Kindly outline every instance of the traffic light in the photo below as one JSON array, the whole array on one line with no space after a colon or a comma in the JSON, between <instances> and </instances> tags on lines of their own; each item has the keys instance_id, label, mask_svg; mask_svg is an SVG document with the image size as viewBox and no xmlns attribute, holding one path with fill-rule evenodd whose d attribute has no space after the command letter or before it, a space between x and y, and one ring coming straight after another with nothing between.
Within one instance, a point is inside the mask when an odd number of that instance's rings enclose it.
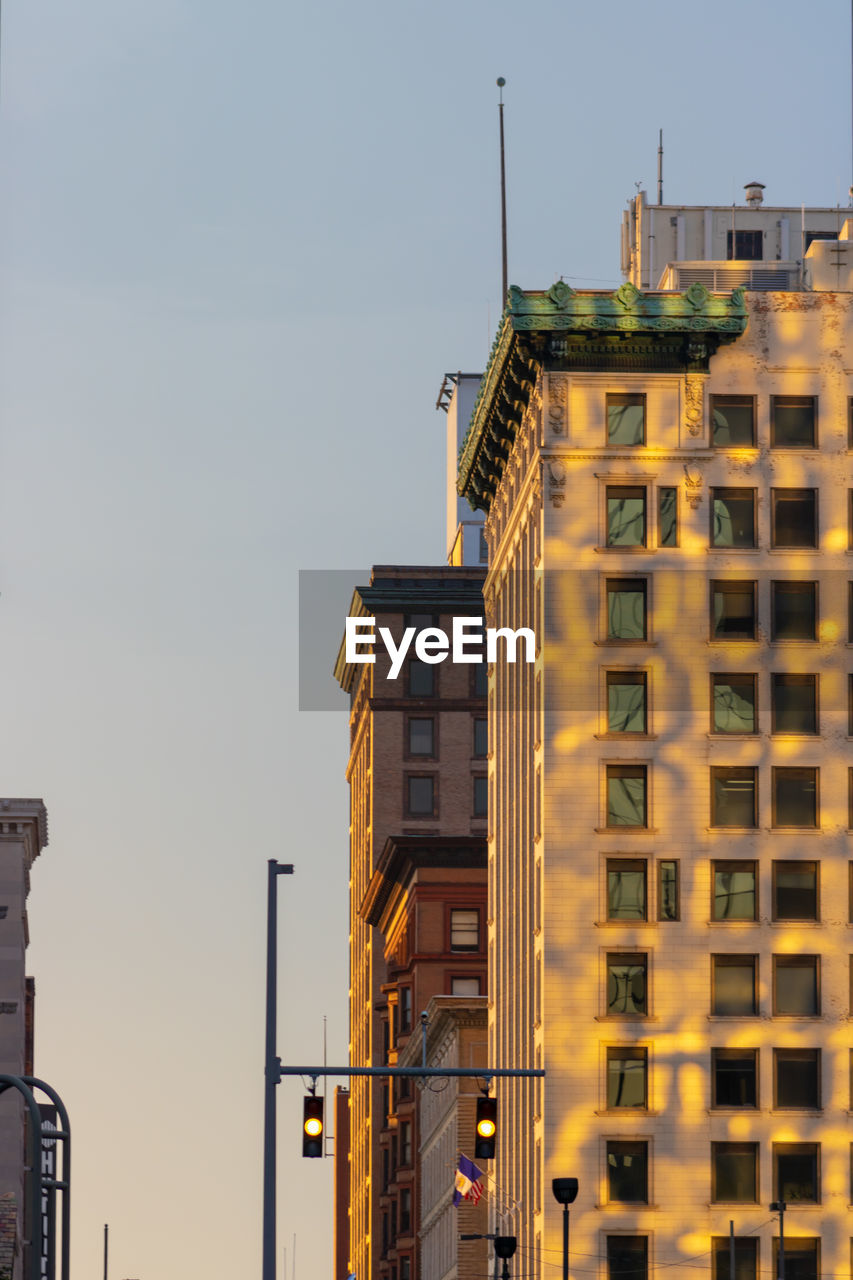
<instances>
[{"instance_id":1,"label":"traffic light","mask_svg":"<svg viewBox=\"0 0 853 1280\"><path fill-rule=\"evenodd\" d=\"M493 1159L495 1155L495 1150L497 1130L497 1098L482 1096L477 1099L476 1112L475 1159Z\"/></svg>"},{"instance_id":2,"label":"traffic light","mask_svg":"<svg viewBox=\"0 0 853 1280\"><path fill-rule=\"evenodd\" d=\"M303 1108L303 1123L302 1156L308 1158L318 1158L324 1155L324 1098L312 1095L304 1097Z\"/></svg>"}]
</instances>

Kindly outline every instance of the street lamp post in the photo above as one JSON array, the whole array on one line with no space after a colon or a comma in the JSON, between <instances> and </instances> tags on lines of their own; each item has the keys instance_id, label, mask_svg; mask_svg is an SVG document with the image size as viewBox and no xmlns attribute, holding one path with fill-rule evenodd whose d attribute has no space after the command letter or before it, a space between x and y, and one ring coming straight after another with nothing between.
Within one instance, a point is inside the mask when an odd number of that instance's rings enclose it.
<instances>
[{"instance_id":1,"label":"street lamp post","mask_svg":"<svg viewBox=\"0 0 853 1280\"><path fill-rule=\"evenodd\" d=\"M569 1280L569 1205L574 1202L577 1196L579 1184L577 1178L554 1178L552 1182L552 1191L557 1202L563 1206L563 1280Z\"/></svg>"},{"instance_id":2,"label":"street lamp post","mask_svg":"<svg viewBox=\"0 0 853 1280\"><path fill-rule=\"evenodd\" d=\"M276 1097L275 1088L279 1081L278 1060L276 1053L277 957L277 876L285 874L293 874L293 864L281 864L272 858L268 863L267 946L266 989L266 1037L265 1070L263 1214L262 1280L275 1280L276 1268Z\"/></svg>"},{"instance_id":3,"label":"street lamp post","mask_svg":"<svg viewBox=\"0 0 853 1280\"><path fill-rule=\"evenodd\" d=\"M510 1280L508 1260L515 1254L517 1246L517 1238L513 1236L494 1236L494 1248L496 1257L503 1260L503 1266L501 1276L501 1280Z\"/></svg>"},{"instance_id":4,"label":"street lamp post","mask_svg":"<svg viewBox=\"0 0 853 1280\"><path fill-rule=\"evenodd\" d=\"M784 1225L784 1214L787 1206L784 1200L770 1203L770 1211L779 1214L780 1233L778 1263L778 1271L777 1269L778 1280L785 1280Z\"/></svg>"}]
</instances>

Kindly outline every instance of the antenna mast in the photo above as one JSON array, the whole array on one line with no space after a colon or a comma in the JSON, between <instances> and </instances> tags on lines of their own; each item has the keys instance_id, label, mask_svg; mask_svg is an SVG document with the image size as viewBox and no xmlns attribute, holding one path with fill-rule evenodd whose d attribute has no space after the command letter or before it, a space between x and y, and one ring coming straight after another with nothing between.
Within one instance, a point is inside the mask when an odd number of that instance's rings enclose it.
<instances>
[{"instance_id":1,"label":"antenna mast","mask_svg":"<svg viewBox=\"0 0 853 1280\"><path fill-rule=\"evenodd\" d=\"M658 163L657 191L658 201L658 205L662 205L663 201L663 150L662 129L659 129Z\"/></svg>"},{"instance_id":2,"label":"antenna mast","mask_svg":"<svg viewBox=\"0 0 853 1280\"><path fill-rule=\"evenodd\" d=\"M505 162L504 131L504 106L502 96L502 91L506 82L503 77L499 77L496 82L499 89L500 160L501 170L501 215L502 237L502 286L501 309L502 313L505 306L508 288L507 251L506 193Z\"/></svg>"}]
</instances>

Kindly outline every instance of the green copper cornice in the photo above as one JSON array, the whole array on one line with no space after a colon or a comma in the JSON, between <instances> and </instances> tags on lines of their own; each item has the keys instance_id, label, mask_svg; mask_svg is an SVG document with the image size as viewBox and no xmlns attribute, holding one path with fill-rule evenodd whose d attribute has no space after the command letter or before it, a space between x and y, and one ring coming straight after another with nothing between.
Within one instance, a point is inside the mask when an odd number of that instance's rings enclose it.
<instances>
[{"instance_id":1,"label":"green copper cornice","mask_svg":"<svg viewBox=\"0 0 853 1280\"><path fill-rule=\"evenodd\" d=\"M742 287L729 294L711 294L701 283L694 283L683 293L662 292L645 294L628 282L612 293L576 291L560 280L546 292L526 292L513 285L508 291L507 304L459 457L458 490L476 508L489 508L537 376L543 368L564 369L685 372L707 370L709 359L723 342L732 342L744 332L748 318Z\"/></svg>"}]
</instances>

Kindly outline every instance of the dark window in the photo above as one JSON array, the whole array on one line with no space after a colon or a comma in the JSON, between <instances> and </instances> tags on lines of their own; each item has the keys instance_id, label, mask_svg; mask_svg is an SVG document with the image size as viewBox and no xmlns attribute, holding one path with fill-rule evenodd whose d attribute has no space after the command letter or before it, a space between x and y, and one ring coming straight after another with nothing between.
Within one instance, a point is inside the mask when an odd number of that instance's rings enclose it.
<instances>
[{"instance_id":1,"label":"dark window","mask_svg":"<svg viewBox=\"0 0 853 1280\"><path fill-rule=\"evenodd\" d=\"M734 1276L731 1270L731 1254L732 1242L729 1236L714 1236L712 1240L713 1280L758 1280L758 1241L754 1236L734 1237Z\"/></svg>"},{"instance_id":2,"label":"dark window","mask_svg":"<svg viewBox=\"0 0 853 1280\"><path fill-rule=\"evenodd\" d=\"M408 1234L411 1228L411 1188L404 1188L400 1190L399 1213L399 1228L401 1234Z\"/></svg>"},{"instance_id":3,"label":"dark window","mask_svg":"<svg viewBox=\"0 0 853 1280\"><path fill-rule=\"evenodd\" d=\"M631 1046L607 1047L607 1109L629 1108L642 1109L647 1108L647 1097L648 1057L646 1048Z\"/></svg>"},{"instance_id":4,"label":"dark window","mask_svg":"<svg viewBox=\"0 0 853 1280\"><path fill-rule=\"evenodd\" d=\"M739 766L735 767L711 767L711 826L747 828L757 826L757 769L750 767Z\"/></svg>"},{"instance_id":5,"label":"dark window","mask_svg":"<svg viewBox=\"0 0 853 1280\"><path fill-rule=\"evenodd\" d=\"M758 918L758 905L756 863L752 861L714 861L713 867L712 919L716 921L735 920L754 920Z\"/></svg>"},{"instance_id":6,"label":"dark window","mask_svg":"<svg viewBox=\"0 0 853 1280\"><path fill-rule=\"evenodd\" d=\"M412 1021L412 988L407 986L399 988L400 1032L407 1032L411 1029Z\"/></svg>"},{"instance_id":7,"label":"dark window","mask_svg":"<svg viewBox=\"0 0 853 1280\"><path fill-rule=\"evenodd\" d=\"M715 447L753 447L755 442L754 419L754 401L752 397L729 396L711 396L710 403L712 422L712 442Z\"/></svg>"},{"instance_id":8,"label":"dark window","mask_svg":"<svg viewBox=\"0 0 853 1280\"><path fill-rule=\"evenodd\" d=\"M634 446L643 445L645 441L645 394L607 394L606 401L608 444Z\"/></svg>"},{"instance_id":9,"label":"dark window","mask_svg":"<svg viewBox=\"0 0 853 1280\"><path fill-rule=\"evenodd\" d=\"M607 827L621 826L640 827L647 827L647 768L643 765L609 765L606 770L607 788Z\"/></svg>"},{"instance_id":10,"label":"dark window","mask_svg":"<svg viewBox=\"0 0 853 1280\"><path fill-rule=\"evenodd\" d=\"M473 817L488 817L488 778L484 776L476 776L473 780Z\"/></svg>"},{"instance_id":11,"label":"dark window","mask_svg":"<svg viewBox=\"0 0 853 1280\"><path fill-rule=\"evenodd\" d=\"M659 860L658 865L658 920L667 922L678 920L680 915L679 869L678 860Z\"/></svg>"},{"instance_id":12,"label":"dark window","mask_svg":"<svg viewBox=\"0 0 853 1280\"><path fill-rule=\"evenodd\" d=\"M480 948L479 935L479 912L475 910L450 910L450 946L452 952L478 952Z\"/></svg>"},{"instance_id":13,"label":"dark window","mask_svg":"<svg viewBox=\"0 0 853 1280\"><path fill-rule=\"evenodd\" d=\"M400 1265L399 1280L411 1280L411 1260L407 1255L400 1258Z\"/></svg>"},{"instance_id":14,"label":"dark window","mask_svg":"<svg viewBox=\"0 0 853 1280\"><path fill-rule=\"evenodd\" d=\"M659 487L658 492L658 545L662 547L678 546L678 490L674 487Z\"/></svg>"},{"instance_id":15,"label":"dark window","mask_svg":"<svg viewBox=\"0 0 853 1280\"><path fill-rule=\"evenodd\" d=\"M609 859L607 863L607 891L608 895L607 916L608 920L645 920L647 916L647 862L643 859Z\"/></svg>"},{"instance_id":16,"label":"dark window","mask_svg":"<svg viewBox=\"0 0 853 1280\"><path fill-rule=\"evenodd\" d=\"M475 757L484 758L488 755L488 720L485 718L475 718L474 723L474 742L473 753Z\"/></svg>"},{"instance_id":17,"label":"dark window","mask_svg":"<svg viewBox=\"0 0 853 1280\"><path fill-rule=\"evenodd\" d=\"M754 581L732 580L718 580L711 583L712 600L711 621L711 636L716 639L754 639L756 624L755 597L755 585Z\"/></svg>"},{"instance_id":18,"label":"dark window","mask_svg":"<svg viewBox=\"0 0 853 1280\"><path fill-rule=\"evenodd\" d=\"M717 1048L711 1050L712 1072L712 1106L720 1108L756 1108L758 1101L758 1049L729 1049Z\"/></svg>"},{"instance_id":19,"label":"dark window","mask_svg":"<svg viewBox=\"0 0 853 1280\"><path fill-rule=\"evenodd\" d=\"M799 640L814 641L816 637L817 613L817 584L813 582L791 581L772 581L771 586L772 610L772 640Z\"/></svg>"},{"instance_id":20,"label":"dark window","mask_svg":"<svg viewBox=\"0 0 853 1280\"><path fill-rule=\"evenodd\" d=\"M787 767L772 769L772 822L774 827L793 827L812 828L818 826L818 772L816 768Z\"/></svg>"},{"instance_id":21,"label":"dark window","mask_svg":"<svg viewBox=\"0 0 853 1280\"><path fill-rule=\"evenodd\" d=\"M772 733L817 734L817 675L810 674L773 673L771 677L772 703Z\"/></svg>"},{"instance_id":22,"label":"dark window","mask_svg":"<svg viewBox=\"0 0 853 1280\"><path fill-rule=\"evenodd\" d=\"M433 817L435 813L435 779L430 776L408 776L407 781L407 813L411 816L424 816Z\"/></svg>"},{"instance_id":23,"label":"dark window","mask_svg":"<svg viewBox=\"0 0 853 1280\"><path fill-rule=\"evenodd\" d=\"M644 486L607 486L606 494L607 508L607 546L646 546L646 490Z\"/></svg>"},{"instance_id":24,"label":"dark window","mask_svg":"<svg viewBox=\"0 0 853 1280\"><path fill-rule=\"evenodd\" d=\"M712 733L752 734L757 731L756 675L752 674L736 674L714 673L711 678L712 700Z\"/></svg>"},{"instance_id":25,"label":"dark window","mask_svg":"<svg viewBox=\"0 0 853 1280\"><path fill-rule=\"evenodd\" d=\"M408 754L416 756L431 756L435 755L434 746L434 732L435 726L433 718L420 718L410 717L408 721Z\"/></svg>"},{"instance_id":26,"label":"dark window","mask_svg":"<svg viewBox=\"0 0 853 1280\"><path fill-rule=\"evenodd\" d=\"M644 1236L608 1235L606 1243L607 1249L608 1280L648 1280L648 1238Z\"/></svg>"},{"instance_id":27,"label":"dark window","mask_svg":"<svg viewBox=\"0 0 853 1280\"><path fill-rule=\"evenodd\" d=\"M711 546L728 548L751 547L756 546L755 519L755 493L754 489L736 488L713 488L712 492L711 513Z\"/></svg>"},{"instance_id":28,"label":"dark window","mask_svg":"<svg viewBox=\"0 0 853 1280\"><path fill-rule=\"evenodd\" d=\"M820 1242L819 1238L787 1237L784 1244L785 1272L785 1280L819 1280L820 1272ZM773 1237L773 1276L778 1276L780 1246L779 1237Z\"/></svg>"},{"instance_id":29,"label":"dark window","mask_svg":"<svg viewBox=\"0 0 853 1280\"><path fill-rule=\"evenodd\" d=\"M647 990L647 957L645 953L628 952L630 953L610 953L607 957L607 993L608 1015L644 1015L648 1013Z\"/></svg>"},{"instance_id":30,"label":"dark window","mask_svg":"<svg viewBox=\"0 0 853 1280\"><path fill-rule=\"evenodd\" d=\"M813 861L774 861L773 866L773 918L777 920L817 920L819 916L818 889L818 863Z\"/></svg>"},{"instance_id":31,"label":"dark window","mask_svg":"<svg viewBox=\"0 0 853 1280\"><path fill-rule=\"evenodd\" d=\"M773 1193L775 1199L784 1201L788 1205L796 1203L820 1203L819 1166L819 1143L775 1143L773 1147Z\"/></svg>"},{"instance_id":32,"label":"dark window","mask_svg":"<svg viewBox=\"0 0 853 1280\"><path fill-rule=\"evenodd\" d=\"M773 978L774 1014L784 1016L818 1016L820 1011L819 970L818 957L813 955L788 955L773 957Z\"/></svg>"},{"instance_id":33,"label":"dark window","mask_svg":"<svg viewBox=\"0 0 853 1280\"><path fill-rule=\"evenodd\" d=\"M473 696L486 698L488 694L488 664L484 662L472 664Z\"/></svg>"},{"instance_id":34,"label":"dark window","mask_svg":"<svg viewBox=\"0 0 853 1280\"><path fill-rule=\"evenodd\" d=\"M413 658L409 663L408 670L408 692L411 697L432 697L435 692L435 666Z\"/></svg>"},{"instance_id":35,"label":"dark window","mask_svg":"<svg viewBox=\"0 0 853 1280\"><path fill-rule=\"evenodd\" d=\"M771 493L772 505L771 521L772 527L772 546L777 547L817 547L817 494L815 489L773 489Z\"/></svg>"},{"instance_id":36,"label":"dark window","mask_svg":"<svg viewBox=\"0 0 853 1280\"><path fill-rule=\"evenodd\" d=\"M798 397L772 396L771 401L771 447L812 448L816 446L816 399L810 396Z\"/></svg>"},{"instance_id":37,"label":"dark window","mask_svg":"<svg viewBox=\"0 0 853 1280\"><path fill-rule=\"evenodd\" d=\"M607 579L606 589L607 595L607 631L608 639L635 641L647 639L647 585L645 579L623 578Z\"/></svg>"},{"instance_id":38,"label":"dark window","mask_svg":"<svg viewBox=\"0 0 853 1280\"><path fill-rule=\"evenodd\" d=\"M820 1109L820 1049L774 1049L774 1107L782 1109Z\"/></svg>"},{"instance_id":39,"label":"dark window","mask_svg":"<svg viewBox=\"0 0 853 1280\"><path fill-rule=\"evenodd\" d=\"M757 1014L757 957L753 955L722 954L712 956L712 1013L717 1016L753 1016Z\"/></svg>"},{"instance_id":40,"label":"dark window","mask_svg":"<svg viewBox=\"0 0 853 1280\"><path fill-rule=\"evenodd\" d=\"M837 241L839 238L839 231L813 230L805 230L804 250L807 250L815 240L824 241Z\"/></svg>"},{"instance_id":41,"label":"dark window","mask_svg":"<svg viewBox=\"0 0 853 1280\"><path fill-rule=\"evenodd\" d=\"M712 1158L712 1202L737 1203L756 1203L758 1196L758 1144L743 1142L713 1142L711 1146Z\"/></svg>"},{"instance_id":42,"label":"dark window","mask_svg":"<svg viewBox=\"0 0 853 1280\"><path fill-rule=\"evenodd\" d=\"M613 733L636 733L643 734L647 732L647 681L645 672L617 671L607 671L606 681L608 704L608 732Z\"/></svg>"},{"instance_id":43,"label":"dark window","mask_svg":"<svg viewBox=\"0 0 853 1280\"><path fill-rule=\"evenodd\" d=\"M607 1141L606 1146L607 1172L608 1178L608 1200L612 1202L633 1203L648 1203L648 1144L643 1141Z\"/></svg>"},{"instance_id":44,"label":"dark window","mask_svg":"<svg viewBox=\"0 0 853 1280\"><path fill-rule=\"evenodd\" d=\"M736 230L727 230L727 259L742 261L763 260L763 234L760 229Z\"/></svg>"}]
</instances>

